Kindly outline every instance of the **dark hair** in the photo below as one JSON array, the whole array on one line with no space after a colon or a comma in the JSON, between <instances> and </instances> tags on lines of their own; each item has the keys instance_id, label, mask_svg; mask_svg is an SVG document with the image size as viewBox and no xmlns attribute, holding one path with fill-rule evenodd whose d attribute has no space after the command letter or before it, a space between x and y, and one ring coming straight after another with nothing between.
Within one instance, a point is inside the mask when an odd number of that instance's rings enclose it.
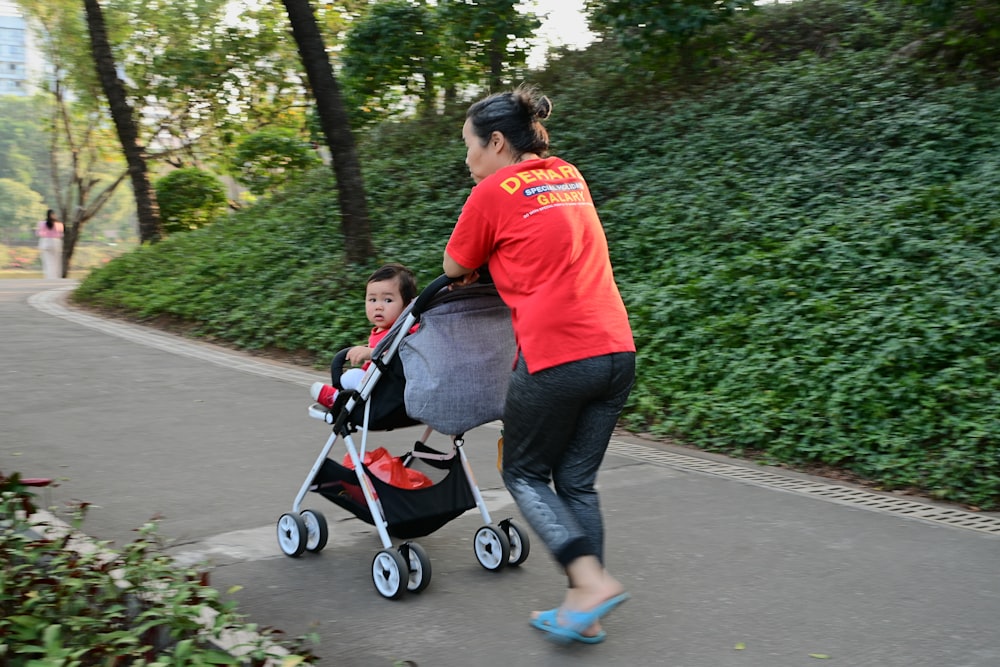
<instances>
[{"instance_id":1,"label":"dark hair","mask_svg":"<svg viewBox=\"0 0 1000 667\"><path fill-rule=\"evenodd\" d=\"M472 129L485 147L494 131L500 132L511 146L516 157L533 152L543 158L549 150L549 139L547 129L539 122L551 116L552 104L548 97L539 94L533 86L523 84L513 91L493 94L473 104L468 110L466 116L471 122Z\"/></svg>"},{"instance_id":2,"label":"dark hair","mask_svg":"<svg viewBox=\"0 0 1000 667\"><path fill-rule=\"evenodd\" d=\"M406 305L415 298L417 293L416 281L413 273L410 269L403 265L398 263L391 263L383 266L375 271L369 278L367 284L398 278L401 297Z\"/></svg>"},{"instance_id":3,"label":"dark hair","mask_svg":"<svg viewBox=\"0 0 1000 667\"><path fill-rule=\"evenodd\" d=\"M46 215L46 227L50 230L54 228L54 224L55 218L54 212L52 209L48 209Z\"/></svg>"}]
</instances>

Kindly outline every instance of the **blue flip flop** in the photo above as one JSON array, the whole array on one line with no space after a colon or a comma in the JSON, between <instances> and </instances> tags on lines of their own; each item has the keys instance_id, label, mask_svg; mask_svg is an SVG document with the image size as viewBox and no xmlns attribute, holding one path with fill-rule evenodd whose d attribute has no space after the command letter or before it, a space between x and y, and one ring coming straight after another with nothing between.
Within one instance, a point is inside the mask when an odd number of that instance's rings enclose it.
<instances>
[{"instance_id":1,"label":"blue flip flop","mask_svg":"<svg viewBox=\"0 0 1000 667\"><path fill-rule=\"evenodd\" d=\"M562 610L562 627L572 630L578 633L582 632L589 628L621 604L630 598L629 593L622 593L607 600L593 609L585 612L570 610Z\"/></svg>"},{"instance_id":2,"label":"blue flip flop","mask_svg":"<svg viewBox=\"0 0 1000 667\"><path fill-rule=\"evenodd\" d=\"M573 641L590 644L595 644L605 641L606 633L603 629L596 635L584 635L576 630L560 624L558 616L560 610L556 608L542 612L535 618L531 619L532 626L547 633L550 638L561 643L567 644Z\"/></svg>"}]
</instances>

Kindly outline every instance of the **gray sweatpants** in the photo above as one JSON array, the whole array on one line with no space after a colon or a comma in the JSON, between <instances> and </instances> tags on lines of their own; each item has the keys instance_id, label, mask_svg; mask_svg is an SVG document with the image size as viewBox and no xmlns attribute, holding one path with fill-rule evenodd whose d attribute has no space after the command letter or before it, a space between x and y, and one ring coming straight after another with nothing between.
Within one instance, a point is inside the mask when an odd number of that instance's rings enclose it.
<instances>
[{"instance_id":1,"label":"gray sweatpants","mask_svg":"<svg viewBox=\"0 0 1000 667\"><path fill-rule=\"evenodd\" d=\"M597 475L612 434L635 379L635 354L628 352L589 358L529 374L523 359L519 359L510 381L504 412L503 480L525 518L558 562L565 567L578 556L593 555L604 561L604 529L599 500L595 486Z\"/></svg>"}]
</instances>

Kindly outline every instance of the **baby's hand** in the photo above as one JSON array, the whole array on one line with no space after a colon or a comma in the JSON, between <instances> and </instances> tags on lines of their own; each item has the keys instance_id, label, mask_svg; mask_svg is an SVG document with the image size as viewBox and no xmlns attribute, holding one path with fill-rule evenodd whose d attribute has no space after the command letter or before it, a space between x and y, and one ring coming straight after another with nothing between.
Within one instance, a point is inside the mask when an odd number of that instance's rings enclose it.
<instances>
[{"instance_id":1,"label":"baby's hand","mask_svg":"<svg viewBox=\"0 0 1000 667\"><path fill-rule=\"evenodd\" d=\"M366 346L355 346L350 349L347 354L347 359L353 366L359 366L370 360L372 355L372 349Z\"/></svg>"}]
</instances>

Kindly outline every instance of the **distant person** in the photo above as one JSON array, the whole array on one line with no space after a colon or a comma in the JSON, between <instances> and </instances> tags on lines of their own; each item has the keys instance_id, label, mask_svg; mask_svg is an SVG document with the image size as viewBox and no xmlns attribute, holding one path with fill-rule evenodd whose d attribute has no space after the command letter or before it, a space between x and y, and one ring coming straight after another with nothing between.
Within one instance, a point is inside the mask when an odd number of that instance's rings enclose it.
<instances>
[{"instance_id":1,"label":"distant person","mask_svg":"<svg viewBox=\"0 0 1000 667\"><path fill-rule=\"evenodd\" d=\"M569 583L559 607L533 613L531 625L559 639L596 644L606 637L600 620L628 597L623 585L605 570L603 522L596 482L598 471L635 378L635 347L626 308L614 279L607 240L585 180L576 167L559 158L547 156L550 138L542 122L553 110L550 100L525 85L512 92L496 93L469 107L462 132L467 151L466 162L474 184L443 253L443 271L462 285L474 280L480 266L487 265L499 294L511 310L518 355L504 404L503 482L523 515L565 572Z\"/></svg>"},{"instance_id":2,"label":"distant person","mask_svg":"<svg viewBox=\"0 0 1000 667\"><path fill-rule=\"evenodd\" d=\"M59 279L63 277L63 245L64 227L63 223L56 219L55 212L49 209L44 220L39 221L36 231L43 270L44 279Z\"/></svg>"},{"instance_id":3,"label":"distant person","mask_svg":"<svg viewBox=\"0 0 1000 667\"><path fill-rule=\"evenodd\" d=\"M361 368L352 368L345 372L338 368L331 368L331 379L345 389L357 389L371 360L373 351L399 317L405 307L416 297L417 289L414 275L410 269L398 263L390 263L377 270L368 278L365 299L365 310L368 321L373 325L367 344L351 347L347 354L346 361ZM338 391L335 386L317 382L311 386L310 394L315 401L327 408L333 407Z\"/></svg>"}]
</instances>

